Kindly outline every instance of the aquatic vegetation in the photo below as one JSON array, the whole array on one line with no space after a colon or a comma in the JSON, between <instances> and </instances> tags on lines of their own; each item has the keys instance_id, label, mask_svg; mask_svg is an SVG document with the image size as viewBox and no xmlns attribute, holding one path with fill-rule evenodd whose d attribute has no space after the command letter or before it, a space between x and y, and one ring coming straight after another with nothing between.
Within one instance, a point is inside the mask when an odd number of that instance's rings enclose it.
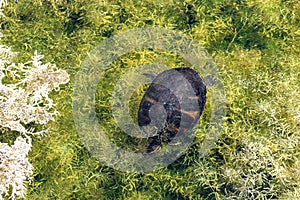
<instances>
[{"instance_id":1,"label":"aquatic vegetation","mask_svg":"<svg viewBox=\"0 0 300 200\"><path fill-rule=\"evenodd\" d=\"M34 168L33 177L26 196L27 199L273 199L300 199L300 101L300 39L300 2L292 0L242 0L224 1L216 0L192 1L188 0L180 1L166 0L126 1L114 0L110 1L86 0L67 1L63 0L10 1L3 11L5 17L1 19L1 26L4 36L2 42L20 54L15 57L16 61L30 60L36 50L45 56L44 61L59 64L59 68L68 71L72 83L82 61L93 47L111 36L132 28L156 26L178 31L190 36L210 53L222 73L226 94L227 115L222 133L217 143L207 156L199 159L198 152L209 128L211 105L211 93L207 90L207 103L199 122L199 128L195 131L196 139L188 152L166 168L147 173L130 173L120 172L104 165L91 156L81 142L74 125L71 106L72 84L61 86L61 90L50 96L61 116L54 121L46 124L51 137L42 137L32 142L32 149L28 159ZM129 53L117 59L105 73L105 78L98 86L95 100L99 122L105 125L109 139L121 147L138 146L138 142L122 133L111 115L111 96L117 79L127 71L139 65L153 63L161 63L174 68L188 64L182 58L169 52L159 52L147 49ZM132 96L130 107L132 115L137 117L137 108L144 91L140 87ZM3 87L9 84L16 84L26 76L17 77L20 72L8 73L8 77L2 79ZM13 151L6 148L14 148L15 135L8 137L5 132L3 149L7 149L5 156L10 157ZM31 167L27 162L25 174L32 174ZM39 133L40 126L23 126L28 132L30 127L35 127ZM23 144L20 139L15 145ZM5 47L3 51L12 52ZM28 68L33 63L27 63Z\"/></svg>"},{"instance_id":2,"label":"aquatic vegetation","mask_svg":"<svg viewBox=\"0 0 300 200\"><path fill-rule=\"evenodd\" d=\"M55 65L48 63L44 64L39 60L44 56L38 55L36 51L31 62L14 64L11 57L15 54L7 47L1 45L0 83L0 125L2 129L1 133L2 137L5 141L15 135L16 139L11 147L8 143L0 143L0 186L0 195L10 195L10 199L15 199L16 196L20 197L24 197L26 190L25 181L31 180L33 173L33 168L27 157L32 145L32 136L43 135L48 131L45 129L38 131L31 124L46 124L50 121L54 121L54 117L59 112L52 111L55 105L49 95L50 91L59 89L59 84L66 84L69 80L69 76L66 71L57 69ZM7 76L13 83L4 83L8 81ZM6 138L3 138L4 134Z\"/></svg>"},{"instance_id":3,"label":"aquatic vegetation","mask_svg":"<svg viewBox=\"0 0 300 200\"><path fill-rule=\"evenodd\" d=\"M67 72L56 68L56 65L49 63L43 64L40 60L44 57L35 52L32 61L24 63L14 63L13 60L17 54L11 50L11 48L1 44L0 49L0 125L1 129L0 156L0 200L7 196L11 199L18 197L24 198L27 190L26 182L32 180L33 172L33 167L28 158L28 154L32 146L32 136L43 135L47 132L46 128L36 132L34 124L46 125L49 121L54 121L54 116L59 113L53 110L55 105L52 99L48 96L50 92L54 90L59 91L59 84L66 84L69 80L69 76ZM4 3L1 2L0 7ZM14 142L12 138L15 138Z\"/></svg>"}]
</instances>

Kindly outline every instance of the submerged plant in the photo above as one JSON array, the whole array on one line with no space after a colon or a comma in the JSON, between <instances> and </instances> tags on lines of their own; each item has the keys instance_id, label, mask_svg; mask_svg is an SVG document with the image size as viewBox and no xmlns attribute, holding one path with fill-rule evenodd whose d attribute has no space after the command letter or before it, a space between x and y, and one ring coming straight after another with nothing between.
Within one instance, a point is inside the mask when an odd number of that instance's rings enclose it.
<instances>
[{"instance_id":1,"label":"submerged plant","mask_svg":"<svg viewBox=\"0 0 300 200\"><path fill-rule=\"evenodd\" d=\"M16 196L23 197L27 189L24 185L24 181L29 180L33 173L32 166L28 160L27 155L31 148L31 136L44 134L47 130L35 131L35 129L28 125L32 123L44 125L50 121L54 121L54 116L59 113L55 111L51 111L55 105L52 100L48 95L53 90L59 90L59 84L66 84L69 80L69 76L67 72L56 68L56 65L49 63L44 64L39 60L44 57L35 52L32 61L25 63L21 63L15 64L10 61L15 53L11 53L10 48L1 45L0 52L1 57L0 62L0 126L7 128L10 132L15 131L19 133L13 145L11 146L5 143L0 143L0 195L10 195L13 200ZM13 83L4 83L5 78Z\"/></svg>"},{"instance_id":2,"label":"submerged plant","mask_svg":"<svg viewBox=\"0 0 300 200\"><path fill-rule=\"evenodd\" d=\"M1 195L9 195L10 192L11 194L10 198L14 200L16 196L24 198L24 194L26 193L26 189L25 182L26 180L30 179L33 173L33 167L28 160L27 155L31 148L31 138L26 139L20 136L15 141L12 147L5 143L0 143L0 154L1 158L0 163L0 199L3 199Z\"/></svg>"},{"instance_id":3,"label":"submerged plant","mask_svg":"<svg viewBox=\"0 0 300 200\"><path fill-rule=\"evenodd\" d=\"M79 68L81 62L91 48L111 36L132 28L155 26L182 32L190 36L211 54L222 74L226 93L227 116L221 135L208 156L199 159L198 152L209 126L211 105L209 100L201 118L195 144L178 160L166 168L149 173L141 174L123 173L105 166L90 155L81 143L74 125L70 97L72 93L72 86L54 95L52 100L57 103L56 108L64 116L47 125L52 134L50 138L33 141L29 159L34 167L34 177L27 189L26 198L31 199L252 199L300 199L300 144L300 106L299 27L300 6L299 1L286 0L282 1L240 0L226 1L194 1L186 0L179 2L169 0L119 1L78 0L74 1L54 0L24 0L11 2L5 9L1 27L5 35L4 42L23 54L17 56L19 60L30 55L30 51L37 50L64 67L71 65L68 71L73 76ZM126 149L143 146L139 141L122 133L116 124L110 110L112 92L115 86L114 81L130 70L140 65L152 63L164 64L172 68L187 64L183 59L168 52L156 52L151 50L133 52L118 59L106 71L102 82L98 86L95 101L99 123L107 126L107 134L111 141L120 147ZM23 174L18 173L18 182L9 188L1 187L1 191L5 190L11 195L13 187L25 194L20 186L32 175L32 169L26 159L29 148L17 157L19 150L18 146L31 147L29 136L42 134L42 130L36 126L37 130L33 131L32 127L40 122L33 121L27 124L19 120L27 116L10 115L25 129L26 133L13 132L7 127L0 133L1 147L1 157L9 162L23 160ZM26 77L25 71L16 70L15 74L5 70L2 82L3 88L15 85L15 89L26 90L27 83L16 84ZM130 115L137 120L138 107L144 88L139 88L132 96ZM35 107L42 107L52 103L44 98ZM20 170L21 166L7 165L1 160L2 166ZM11 53L9 48L3 47L8 58ZM1 60L11 62L4 55ZM32 62L24 64L31 68ZM13 178L14 172L6 175ZM20 193L15 193L15 197L21 197ZM6 68L12 64L6 63ZM1 98L7 97L1 93ZM20 140L14 141L19 136Z\"/></svg>"},{"instance_id":4,"label":"submerged plant","mask_svg":"<svg viewBox=\"0 0 300 200\"><path fill-rule=\"evenodd\" d=\"M0 116L1 138L3 134L13 136L17 135L13 145L0 141L0 200L5 196L9 196L10 199L25 198L26 188L26 182L31 180L33 173L33 167L29 161L27 156L32 146L32 136L44 134L47 130L36 131L31 124L38 124L42 125L46 124L50 121L54 121L54 116L59 113L56 111L52 111L55 105L52 99L48 96L51 91L60 89L59 84L66 84L69 80L69 76L66 71L58 69L55 64L48 63L44 64L40 61L43 57L36 52L30 62L14 64L13 59L17 54L11 51L11 48L4 45L0 45ZM0 1L0 7L6 5L7 1ZM1 15L3 10L0 10Z\"/></svg>"},{"instance_id":5,"label":"submerged plant","mask_svg":"<svg viewBox=\"0 0 300 200\"><path fill-rule=\"evenodd\" d=\"M35 131L35 129L28 125L32 123L44 125L50 121L54 121L54 116L59 113L52 110L55 105L52 99L48 96L51 91L60 89L59 84L66 84L69 80L69 76L66 71L58 69L55 64L48 63L43 64L40 60L44 57L35 52L32 61L25 63L20 63L16 64L10 61L15 53L11 52L9 47L1 46L0 51L1 58L0 61L0 126L8 129L10 132L15 131L19 133L17 138L12 146L5 143L0 143L0 194L5 195L11 194L13 200L16 196L23 197L26 190L24 186L24 181L30 178L32 174L32 167L28 160L27 155L31 148L31 136L44 134L47 130ZM12 83L3 83L6 81L11 80Z\"/></svg>"}]
</instances>

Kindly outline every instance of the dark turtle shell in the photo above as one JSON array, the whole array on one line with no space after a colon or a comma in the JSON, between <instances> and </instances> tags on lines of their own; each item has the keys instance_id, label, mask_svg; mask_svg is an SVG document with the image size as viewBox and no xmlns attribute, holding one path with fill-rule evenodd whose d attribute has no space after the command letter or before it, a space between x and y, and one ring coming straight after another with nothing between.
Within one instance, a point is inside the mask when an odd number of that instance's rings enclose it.
<instances>
[{"instance_id":1,"label":"dark turtle shell","mask_svg":"<svg viewBox=\"0 0 300 200\"><path fill-rule=\"evenodd\" d=\"M152 140L147 148L147 152L150 153L162 146L163 143L169 143L178 133L186 134L194 127L203 111L206 101L206 87L199 75L195 70L186 67L184 68L175 68L168 70L162 72L155 77L143 96L139 107L138 116L138 122L139 126Z\"/></svg>"}]
</instances>

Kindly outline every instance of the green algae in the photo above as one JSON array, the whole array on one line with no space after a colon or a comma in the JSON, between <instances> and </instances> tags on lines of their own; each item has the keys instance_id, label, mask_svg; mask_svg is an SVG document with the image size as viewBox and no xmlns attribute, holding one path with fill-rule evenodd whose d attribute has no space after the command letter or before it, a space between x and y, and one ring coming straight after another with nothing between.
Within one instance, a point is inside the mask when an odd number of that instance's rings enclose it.
<instances>
[{"instance_id":1,"label":"green algae","mask_svg":"<svg viewBox=\"0 0 300 200\"><path fill-rule=\"evenodd\" d=\"M60 114L55 121L47 125L50 131L48 136L34 139L30 160L34 167L35 175L27 195L27 199L273 199L300 199L300 163L299 159L300 115L300 65L300 39L300 5L298 1L253 1L247 0L223 1L219 0L207 1L187 1L177 2L172 0L152 1L95 1L79 0L73 1L39 0L35 1L26 0L22 1L10 1L4 12L5 16L1 23L4 36L3 43L13 47L14 51L19 52L18 59L22 61L30 58L35 50L44 55L47 62L55 63L70 74L71 80L69 84L62 86L60 91L51 93ZM105 166L92 157L81 142L74 124L72 112L72 86L81 63L91 49L104 40L115 34L134 28L151 26L162 27L186 34L208 50L222 73L227 99L227 117L221 136L209 155L199 159L197 152L203 139L203 134L208 125L209 110L205 111L200 121L200 128L196 131L197 139L187 153L168 167L149 173L140 174L120 172ZM108 73L114 79L127 70L139 65L158 61L172 67L183 64L182 60L174 55L141 50L118 59L113 65L116 70ZM118 141L113 135L120 132L113 123L110 114L109 105L100 100L109 97L113 88L109 81L103 81L99 88L98 116L107 124L113 140ZM123 141L132 141L122 134L117 134Z\"/></svg>"}]
</instances>

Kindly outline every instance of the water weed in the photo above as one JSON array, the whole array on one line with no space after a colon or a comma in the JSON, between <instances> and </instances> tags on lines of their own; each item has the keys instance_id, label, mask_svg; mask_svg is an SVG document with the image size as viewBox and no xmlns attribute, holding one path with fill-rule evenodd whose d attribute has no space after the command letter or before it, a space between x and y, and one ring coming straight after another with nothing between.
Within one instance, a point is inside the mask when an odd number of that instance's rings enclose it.
<instances>
[{"instance_id":1,"label":"water weed","mask_svg":"<svg viewBox=\"0 0 300 200\"><path fill-rule=\"evenodd\" d=\"M25 0L21 1L9 1L3 12L1 23L3 36L1 43L11 47L13 51L18 52L15 63L30 59L36 50L44 56L44 62L56 63L58 68L70 73L70 84L61 86L61 90L49 95L55 104L60 116L55 117L55 121L44 126L50 131L46 137L36 138L32 141L32 149L29 155L29 160L33 167L33 178L28 186L27 199L299 199L300 163L299 159L300 145L300 100L300 26L300 2L291 0L281 1L242 0L226 1L194 1L186 0L178 2L172 0L152 1L97 1L77 0L73 1L61 0ZM198 129L195 130L196 138L189 150L176 161L167 167L146 173L128 173L118 171L104 165L92 157L79 138L74 124L72 112L72 95L75 76L88 52L105 39L122 32L135 28L152 26L175 30L191 37L211 54L222 75L226 94L226 119L220 137L207 156L200 158L198 152L209 126L211 99L208 92L208 104L200 120ZM105 73L107 78L97 86L96 104L98 120L106 126L110 139L120 146L126 148L139 148L143 143L122 133L111 115L110 103L109 99L114 89L114 81L131 69L142 64L161 63L173 68L189 64L180 57L170 52L157 52L151 49L139 49L117 59ZM130 104L132 116L136 116L136 103L140 101L146 88L140 88L133 94ZM12 145L15 138L10 138L1 130L1 139ZM14 81L8 77L7 82ZM39 131L40 126L35 125Z\"/></svg>"}]
</instances>

